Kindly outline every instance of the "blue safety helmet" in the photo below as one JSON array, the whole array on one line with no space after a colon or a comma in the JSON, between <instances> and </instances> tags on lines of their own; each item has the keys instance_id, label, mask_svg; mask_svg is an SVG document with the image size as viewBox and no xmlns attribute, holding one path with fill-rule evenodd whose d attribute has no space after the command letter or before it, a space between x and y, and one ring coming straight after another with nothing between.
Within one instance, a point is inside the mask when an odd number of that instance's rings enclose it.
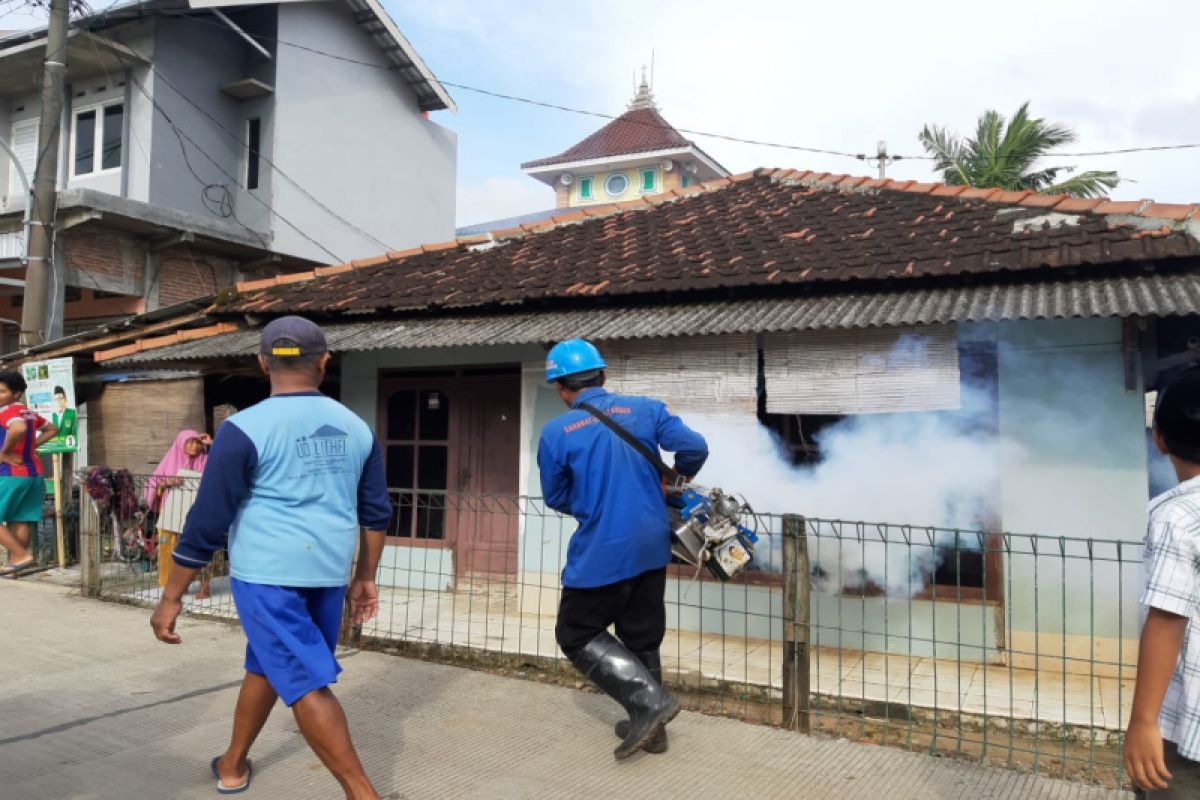
<instances>
[{"instance_id":1,"label":"blue safety helmet","mask_svg":"<svg viewBox=\"0 0 1200 800\"><path fill-rule=\"evenodd\" d=\"M608 366L595 346L585 340L577 338L558 343L549 352L546 363L546 382L550 383L566 377L591 372L596 372Z\"/></svg>"}]
</instances>

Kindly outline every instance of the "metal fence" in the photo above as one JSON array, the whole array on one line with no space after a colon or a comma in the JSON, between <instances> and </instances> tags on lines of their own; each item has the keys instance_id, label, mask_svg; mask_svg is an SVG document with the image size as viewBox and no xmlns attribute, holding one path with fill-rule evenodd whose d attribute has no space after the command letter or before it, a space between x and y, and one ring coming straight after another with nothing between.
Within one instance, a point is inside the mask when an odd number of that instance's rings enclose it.
<instances>
[{"instance_id":1,"label":"metal fence","mask_svg":"<svg viewBox=\"0 0 1200 800\"><path fill-rule=\"evenodd\" d=\"M1120 746L1132 696L1138 626L1140 543L940 529L763 514L756 517L759 537L754 568L724 584L683 564L668 567L668 631L662 650L666 683L691 707L705 712L1113 786L1123 786ZM374 621L344 634L355 645L466 664L530 678L583 686L557 648L553 634L561 575L575 522L550 510L537 498L416 493L396 493L388 546L378 572L381 612ZM151 530L141 512L123 513L84 492L81 514L85 593L123 602L153 604L160 594L159 554L127 545L133 529ZM188 613L235 618L224 562L217 561L206 598L197 580L184 601ZM169 490L194 495L196 486L185 483ZM134 480L141 496L146 478Z\"/></svg>"}]
</instances>

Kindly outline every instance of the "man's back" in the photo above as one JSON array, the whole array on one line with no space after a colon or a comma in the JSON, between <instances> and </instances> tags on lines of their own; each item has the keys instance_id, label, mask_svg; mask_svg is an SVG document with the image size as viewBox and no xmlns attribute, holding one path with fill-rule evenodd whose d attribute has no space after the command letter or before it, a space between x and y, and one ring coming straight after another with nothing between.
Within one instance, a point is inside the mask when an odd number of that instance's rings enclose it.
<instances>
[{"instance_id":1,"label":"man's back","mask_svg":"<svg viewBox=\"0 0 1200 800\"><path fill-rule=\"evenodd\" d=\"M230 519L229 531L231 575L244 582L288 586L344 586L364 513L377 529L389 513L377 499L386 496L377 479L382 470L367 468L368 462L381 460L378 445L366 424L343 405L318 393L278 394L226 420L214 441L195 507L186 526L210 542L222 520ZM368 508L359 508L362 497Z\"/></svg>"},{"instance_id":2,"label":"man's back","mask_svg":"<svg viewBox=\"0 0 1200 800\"><path fill-rule=\"evenodd\" d=\"M538 457L544 496L549 507L576 518L580 526L571 538L563 581L565 586L584 588L609 584L666 565L671 557L668 521L659 475L649 461L578 405L585 402L608 415L654 453L661 448L677 454L676 466L683 474L695 475L708 455L704 439L668 412L664 404L654 399L610 394L599 387L581 392L574 408L547 424L541 438Z\"/></svg>"}]
</instances>

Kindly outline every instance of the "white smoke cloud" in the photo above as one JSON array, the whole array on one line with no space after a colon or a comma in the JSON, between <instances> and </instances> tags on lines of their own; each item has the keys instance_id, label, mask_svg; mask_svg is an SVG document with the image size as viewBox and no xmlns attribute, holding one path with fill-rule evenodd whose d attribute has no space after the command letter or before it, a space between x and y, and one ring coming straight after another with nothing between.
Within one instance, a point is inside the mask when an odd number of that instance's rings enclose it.
<instances>
[{"instance_id":1,"label":"white smoke cloud","mask_svg":"<svg viewBox=\"0 0 1200 800\"><path fill-rule=\"evenodd\" d=\"M714 455L697 480L701 483L743 493L757 512L773 514L794 513L830 520L856 520L971 530L985 524L990 493L995 485L996 441L970 432L969 418L945 412L851 416L817 435L823 459L816 466L792 466L775 434L752 417L692 416L685 421L705 436ZM898 529L866 526L860 539L810 538L810 558L827 591L862 587L867 578L890 593L909 594L923 586L924 576L935 568L935 551L926 532L919 532L909 547ZM757 563L779 570L778 542L772 537L761 537ZM952 535L941 532L935 540L937 544L953 543ZM961 541L962 548L978 546L972 536Z\"/></svg>"},{"instance_id":2,"label":"white smoke cloud","mask_svg":"<svg viewBox=\"0 0 1200 800\"><path fill-rule=\"evenodd\" d=\"M815 435L822 458L816 465L793 466L776 434L751 416L685 415L686 422L707 437L712 455L697 482L743 494L757 512L772 514L795 513L811 518L888 523L843 528L843 537L809 536L809 550L816 588L831 592L876 586L894 595L910 596L924 587L927 576L938 568L938 546L953 546L956 536L947 529L978 530L993 520L999 452L995 436L979 433L995 410L986 388L963 382L961 411L851 415ZM781 570L778 536L760 536L755 564L771 571ZM907 364L919 359L926 340L906 335L899 340L888 362L902 355ZM979 549L977 536L958 537L961 549ZM900 526L923 526L913 533Z\"/></svg>"}]
</instances>

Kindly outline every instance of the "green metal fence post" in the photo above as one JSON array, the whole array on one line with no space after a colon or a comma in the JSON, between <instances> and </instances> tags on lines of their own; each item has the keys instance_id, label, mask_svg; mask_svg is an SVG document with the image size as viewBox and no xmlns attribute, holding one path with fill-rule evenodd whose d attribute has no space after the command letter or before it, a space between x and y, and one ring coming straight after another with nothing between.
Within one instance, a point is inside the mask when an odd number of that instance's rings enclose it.
<instances>
[{"instance_id":1,"label":"green metal fence post","mask_svg":"<svg viewBox=\"0 0 1200 800\"><path fill-rule=\"evenodd\" d=\"M782 527L782 565L784 574L783 679L783 726L806 733L810 732L810 606L811 578L804 517L797 515L784 515Z\"/></svg>"}]
</instances>

